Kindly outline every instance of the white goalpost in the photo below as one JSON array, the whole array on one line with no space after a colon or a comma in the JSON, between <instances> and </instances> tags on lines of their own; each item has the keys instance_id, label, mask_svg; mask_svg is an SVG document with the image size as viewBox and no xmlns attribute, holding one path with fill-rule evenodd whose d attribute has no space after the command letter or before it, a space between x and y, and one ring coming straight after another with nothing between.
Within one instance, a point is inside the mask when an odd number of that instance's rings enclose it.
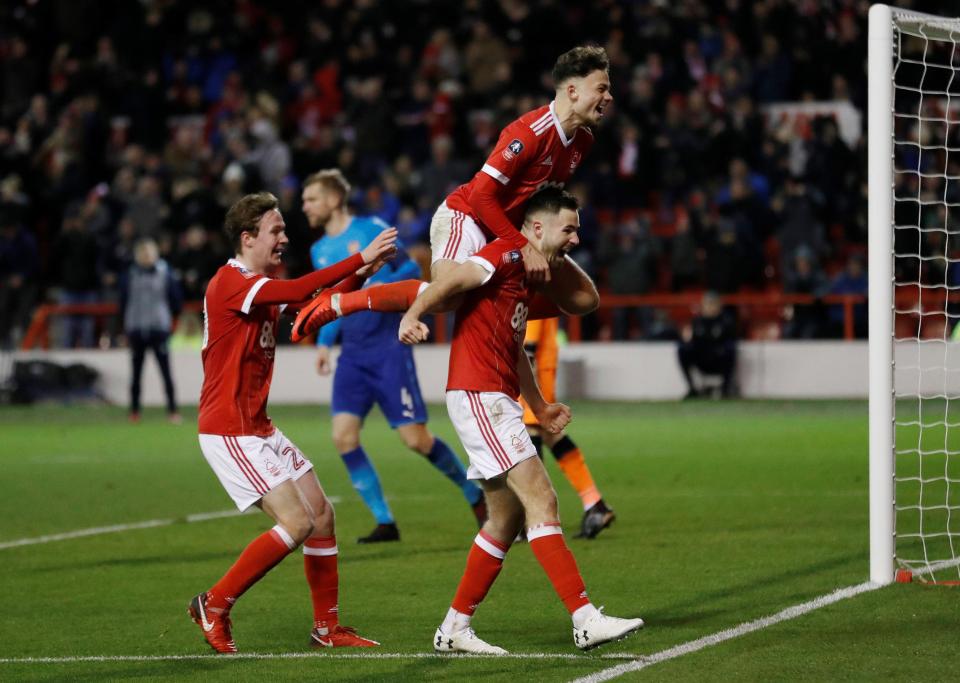
<instances>
[{"instance_id":1,"label":"white goalpost","mask_svg":"<svg viewBox=\"0 0 960 683\"><path fill-rule=\"evenodd\" d=\"M869 393L870 579L881 584L910 579L951 583L960 581L960 337L952 339L960 316L960 19L934 16L875 4L869 14L868 84L869 282Z\"/></svg>"}]
</instances>

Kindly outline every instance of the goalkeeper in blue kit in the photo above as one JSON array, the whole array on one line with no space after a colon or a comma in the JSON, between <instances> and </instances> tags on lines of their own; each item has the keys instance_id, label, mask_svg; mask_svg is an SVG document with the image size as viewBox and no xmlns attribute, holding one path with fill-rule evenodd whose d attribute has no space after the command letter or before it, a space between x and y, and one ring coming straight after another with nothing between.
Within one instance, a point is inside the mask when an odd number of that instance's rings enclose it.
<instances>
[{"instance_id":1,"label":"goalkeeper in blue kit","mask_svg":"<svg viewBox=\"0 0 960 683\"><path fill-rule=\"evenodd\" d=\"M352 484L374 516L377 525L369 535L357 540L362 543L399 541L399 529L384 495L377 472L360 442L360 433L365 418L376 403L407 447L423 456L461 491L480 525L487 516L482 490L467 478L462 462L444 441L432 434L426 426L427 414L418 383L412 349L398 340L397 332L401 314L367 311L330 323L319 330L317 341L317 370L322 376L331 373L330 348L340 339L341 351L334 376L331 408L333 441L348 471ZM363 249L387 226L377 218L352 216L347 207L350 185L338 169L328 169L306 177L302 192L302 208L312 229L323 228L325 233L309 250L314 269L323 268ZM420 277L419 267L400 247L396 258L369 279L366 287Z\"/></svg>"}]
</instances>

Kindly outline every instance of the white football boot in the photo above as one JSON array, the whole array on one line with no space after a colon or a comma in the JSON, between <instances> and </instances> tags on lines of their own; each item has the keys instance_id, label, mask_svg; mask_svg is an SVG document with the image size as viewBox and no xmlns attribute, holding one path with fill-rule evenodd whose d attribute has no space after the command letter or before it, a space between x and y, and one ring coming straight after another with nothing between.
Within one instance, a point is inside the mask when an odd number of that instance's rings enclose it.
<instances>
[{"instance_id":1,"label":"white football boot","mask_svg":"<svg viewBox=\"0 0 960 683\"><path fill-rule=\"evenodd\" d=\"M508 654L506 650L497 646L488 643L478 637L472 628L468 627L449 634L443 633L438 627L433 642L434 650L438 652L458 652L475 654L502 655Z\"/></svg>"},{"instance_id":2,"label":"white football boot","mask_svg":"<svg viewBox=\"0 0 960 683\"><path fill-rule=\"evenodd\" d=\"M643 628L644 622L641 618L626 619L605 615L600 607L594 615L587 619L581 628L573 627L573 637L576 646L581 649L588 650L609 642L620 640L632 633Z\"/></svg>"}]
</instances>

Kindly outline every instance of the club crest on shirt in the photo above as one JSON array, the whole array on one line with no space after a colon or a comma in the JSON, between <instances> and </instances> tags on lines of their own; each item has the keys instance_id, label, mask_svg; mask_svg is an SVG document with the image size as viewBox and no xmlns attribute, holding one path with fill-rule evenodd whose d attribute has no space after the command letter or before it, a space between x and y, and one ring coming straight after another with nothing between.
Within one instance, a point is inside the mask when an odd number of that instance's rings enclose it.
<instances>
[{"instance_id":1,"label":"club crest on shirt","mask_svg":"<svg viewBox=\"0 0 960 683\"><path fill-rule=\"evenodd\" d=\"M248 279L256 276L257 274L252 272L238 262L232 260L231 264L243 277Z\"/></svg>"},{"instance_id":2,"label":"club crest on shirt","mask_svg":"<svg viewBox=\"0 0 960 683\"><path fill-rule=\"evenodd\" d=\"M505 160L510 161L514 159L516 155L520 154L524 147L523 143L518 139L514 139L508 144L507 148L503 150L502 155Z\"/></svg>"},{"instance_id":3,"label":"club crest on shirt","mask_svg":"<svg viewBox=\"0 0 960 683\"><path fill-rule=\"evenodd\" d=\"M581 155L578 151L574 151L571 155L570 164L570 171L572 172L575 170L581 159Z\"/></svg>"}]
</instances>

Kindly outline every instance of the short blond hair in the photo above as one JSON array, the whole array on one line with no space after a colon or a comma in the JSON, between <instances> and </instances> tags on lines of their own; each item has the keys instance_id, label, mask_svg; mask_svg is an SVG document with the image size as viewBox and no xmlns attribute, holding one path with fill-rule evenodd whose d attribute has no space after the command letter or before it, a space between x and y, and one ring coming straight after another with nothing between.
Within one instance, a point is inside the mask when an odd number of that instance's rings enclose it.
<instances>
[{"instance_id":1,"label":"short blond hair","mask_svg":"<svg viewBox=\"0 0 960 683\"><path fill-rule=\"evenodd\" d=\"M339 194L345 203L352 189L350 184L340 170L335 168L319 170L310 175L305 179L303 184L304 188L314 184L320 184L325 189Z\"/></svg>"}]
</instances>

